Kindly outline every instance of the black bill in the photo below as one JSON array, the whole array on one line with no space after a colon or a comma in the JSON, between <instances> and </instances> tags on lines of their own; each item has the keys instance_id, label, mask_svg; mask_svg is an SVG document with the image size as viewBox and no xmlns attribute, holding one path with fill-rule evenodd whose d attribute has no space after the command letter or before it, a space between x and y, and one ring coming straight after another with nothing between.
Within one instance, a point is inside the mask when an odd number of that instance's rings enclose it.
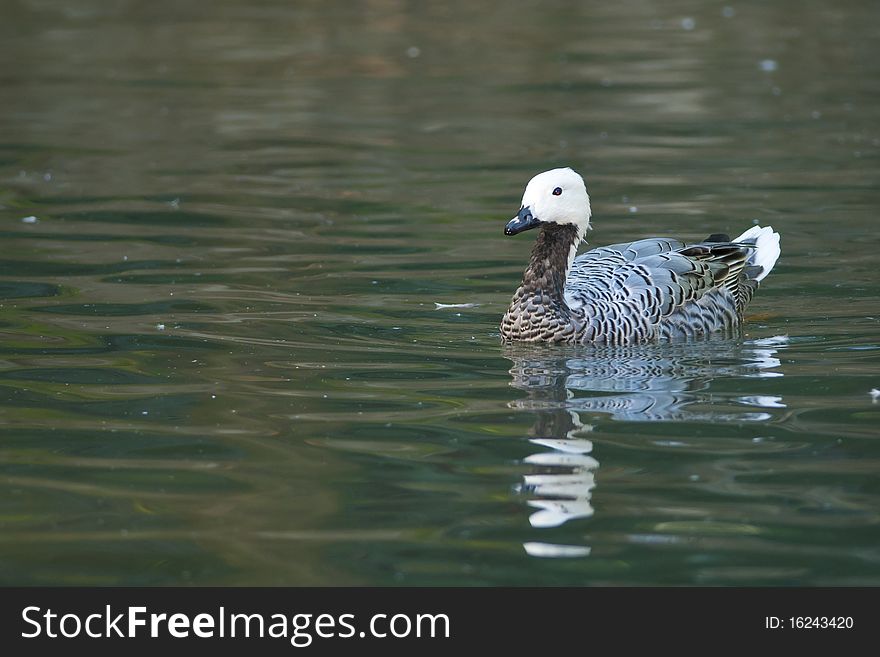
<instances>
[{"instance_id":1,"label":"black bill","mask_svg":"<svg viewBox=\"0 0 880 657\"><path fill-rule=\"evenodd\" d=\"M506 224L504 231L505 235L511 236L537 227L541 222L533 216L529 207L525 206L520 209L517 215Z\"/></svg>"}]
</instances>

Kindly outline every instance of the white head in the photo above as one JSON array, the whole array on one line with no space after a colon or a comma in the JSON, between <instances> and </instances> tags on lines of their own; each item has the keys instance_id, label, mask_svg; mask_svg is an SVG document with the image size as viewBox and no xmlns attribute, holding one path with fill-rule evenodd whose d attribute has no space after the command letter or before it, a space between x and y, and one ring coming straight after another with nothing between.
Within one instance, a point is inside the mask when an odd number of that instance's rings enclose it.
<instances>
[{"instance_id":1,"label":"white head","mask_svg":"<svg viewBox=\"0 0 880 657\"><path fill-rule=\"evenodd\" d=\"M577 226L579 235L583 236L590 225L591 210L589 198L583 178L571 168L566 167L546 171L533 177L526 186L519 214L506 225L505 234L512 235L546 224L573 224Z\"/></svg>"}]
</instances>

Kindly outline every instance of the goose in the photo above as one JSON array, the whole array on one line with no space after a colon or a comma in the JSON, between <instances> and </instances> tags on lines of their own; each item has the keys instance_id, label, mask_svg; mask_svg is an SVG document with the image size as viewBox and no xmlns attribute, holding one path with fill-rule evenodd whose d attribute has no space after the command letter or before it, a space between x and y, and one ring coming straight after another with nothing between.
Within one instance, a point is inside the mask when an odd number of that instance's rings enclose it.
<instances>
[{"instance_id":1,"label":"goose","mask_svg":"<svg viewBox=\"0 0 880 657\"><path fill-rule=\"evenodd\" d=\"M533 177L526 187L518 214L505 225L504 234L510 236L540 227L526 270L500 325L503 342L527 341L577 344L598 343L618 345L701 337L737 329L743 320L743 312L761 281L771 272L780 254L779 235L769 227L753 226L733 240L720 232L690 246L676 239L656 237L592 249L576 257L577 250L591 224L590 200L583 177L569 167L546 171Z\"/></svg>"}]
</instances>

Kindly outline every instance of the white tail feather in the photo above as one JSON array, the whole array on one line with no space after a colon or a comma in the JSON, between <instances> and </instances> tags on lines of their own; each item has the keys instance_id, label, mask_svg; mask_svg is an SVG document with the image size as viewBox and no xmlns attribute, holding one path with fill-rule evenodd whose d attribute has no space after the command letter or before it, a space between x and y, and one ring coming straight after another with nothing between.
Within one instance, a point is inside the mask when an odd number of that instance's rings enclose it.
<instances>
[{"instance_id":1,"label":"white tail feather","mask_svg":"<svg viewBox=\"0 0 880 657\"><path fill-rule=\"evenodd\" d=\"M754 243L756 248L750 254L747 261L748 266L760 266L763 270L756 277L757 282L763 280L772 270L781 252L780 245L780 235L769 226L765 227L754 226L732 241L746 243Z\"/></svg>"}]
</instances>

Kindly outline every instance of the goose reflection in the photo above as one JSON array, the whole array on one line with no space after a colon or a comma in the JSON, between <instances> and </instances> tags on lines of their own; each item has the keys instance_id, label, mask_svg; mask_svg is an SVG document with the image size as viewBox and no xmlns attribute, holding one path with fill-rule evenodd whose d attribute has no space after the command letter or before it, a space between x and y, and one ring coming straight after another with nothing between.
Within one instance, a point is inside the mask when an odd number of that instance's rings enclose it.
<instances>
[{"instance_id":1,"label":"goose reflection","mask_svg":"<svg viewBox=\"0 0 880 657\"><path fill-rule=\"evenodd\" d=\"M511 361L512 386L527 393L527 397L511 401L509 407L534 413L534 421L529 433L529 442L543 449L523 459L534 469L524 477L519 490L530 497L527 504L535 510L528 520L534 528L550 528L593 516L592 496L599 467L590 438L594 426L584 422L582 415L628 422L667 421L761 422L771 418L770 414L755 408L784 408L780 396L734 396L709 392L712 381L725 378L778 377L780 361L775 355L786 339L781 337L757 341L721 340L693 343L615 347L554 348L517 345L505 347L503 355ZM531 556L548 557L588 556L590 547L530 541L523 546Z\"/></svg>"}]
</instances>

